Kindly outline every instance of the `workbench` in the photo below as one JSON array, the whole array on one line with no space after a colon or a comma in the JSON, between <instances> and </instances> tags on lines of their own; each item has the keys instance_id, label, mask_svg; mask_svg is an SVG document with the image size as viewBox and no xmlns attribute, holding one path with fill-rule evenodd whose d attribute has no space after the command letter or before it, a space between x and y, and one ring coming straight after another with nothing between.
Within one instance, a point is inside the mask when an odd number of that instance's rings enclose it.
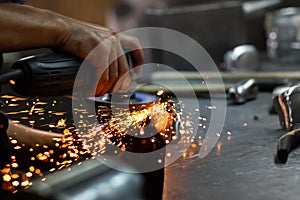
<instances>
[{"instance_id":1,"label":"workbench","mask_svg":"<svg viewBox=\"0 0 300 200\"><path fill-rule=\"evenodd\" d=\"M186 155L167 167L165 173L164 199L181 200L202 200L225 200L229 199L258 200L280 200L284 199L289 200L294 200L299 199L300 192L299 188L300 178L300 151L296 150L290 154L287 164L283 165L278 165L274 164L274 159L278 138L287 131L281 131L277 115L269 115L269 110L272 102L271 97L271 93L259 93L257 99L242 105L227 105L226 121L218 144L208 156L201 160L197 155L199 149L190 150L191 155ZM199 102L202 107L207 103L207 99L199 99ZM201 110L205 113L205 108Z\"/></svg>"},{"instance_id":2,"label":"workbench","mask_svg":"<svg viewBox=\"0 0 300 200\"><path fill-rule=\"evenodd\" d=\"M246 103L241 105L228 105L225 124L218 143L208 156L202 159L198 157L200 147L192 148L188 149L184 155L165 169L164 196L164 200L202 200L220 200L234 199L253 200L280 200L284 199L289 200L298 200L300 193L299 187L300 179L300 151L296 150L290 154L287 164L283 165L278 165L274 164L274 158L276 151L277 142L280 136L287 132L280 129L279 121L277 115L270 115L269 110L272 104L271 93L266 93L260 92L255 100ZM199 98L199 102L201 115L207 118L206 126L209 122L210 110L204 108L210 103L209 99ZM199 129L201 135L205 135L205 128ZM157 186L160 180L157 180L155 186ZM147 185L153 190L154 186ZM56 109L61 111L59 105ZM198 140L194 142L198 144ZM157 193L160 191L152 191Z\"/></svg>"}]
</instances>

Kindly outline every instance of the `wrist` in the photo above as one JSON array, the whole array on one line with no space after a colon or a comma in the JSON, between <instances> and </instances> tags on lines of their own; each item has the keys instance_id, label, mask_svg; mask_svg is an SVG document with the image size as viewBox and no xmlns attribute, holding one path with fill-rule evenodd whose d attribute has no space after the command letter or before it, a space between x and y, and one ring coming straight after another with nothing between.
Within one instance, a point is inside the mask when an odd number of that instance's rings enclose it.
<instances>
[{"instance_id":1,"label":"wrist","mask_svg":"<svg viewBox=\"0 0 300 200\"><path fill-rule=\"evenodd\" d=\"M47 28L47 33L49 33L47 43L46 45L50 48L57 48L61 46L67 39L69 36L70 30L70 26L68 22L66 17L62 16L57 13L47 10L43 10L44 14L46 15L48 19Z\"/></svg>"}]
</instances>

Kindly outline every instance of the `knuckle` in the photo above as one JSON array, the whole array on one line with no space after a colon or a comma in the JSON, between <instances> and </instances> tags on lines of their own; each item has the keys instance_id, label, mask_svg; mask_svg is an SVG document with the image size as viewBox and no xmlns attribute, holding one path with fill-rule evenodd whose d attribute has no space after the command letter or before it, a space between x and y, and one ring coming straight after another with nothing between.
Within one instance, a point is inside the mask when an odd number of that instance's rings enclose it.
<instances>
[{"instance_id":1,"label":"knuckle","mask_svg":"<svg viewBox=\"0 0 300 200\"><path fill-rule=\"evenodd\" d=\"M88 42L89 42L90 45L96 47L100 42L99 37L93 32L91 32L89 38Z\"/></svg>"},{"instance_id":2,"label":"knuckle","mask_svg":"<svg viewBox=\"0 0 300 200\"><path fill-rule=\"evenodd\" d=\"M115 36L111 36L110 39L111 44L114 45L117 43L117 40Z\"/></svg>"},{"instance_id":3,"label":"knuckle","mask_svg":"<svg viewBox=\"0 0 300 200\"><path fill-rule=\"evenodd\" d=\"M97 47L96 51L95 51L92 53L96 55L95 56L98 60L102 60L104 61L106 57L108 57L110 53L111 49L111 46L109 44L105 43L104 42L101 46Z\"/></svg>"},{"instance_id":4,"label":"knuckle","mask_svg":"<svg viewBox=\"0 0 300 200\"><path fill-rule=\"evenodd\" d=\"M108 45L103 45L103 48L102 46L104 53L105 51L108 55L109 54L111 50L110 42Z\"/></svg>"},{"instance_id":5,"label":"knuckle","mask_svg":"<svg viewBox=\"0 0 300 200\"><path fill-rule=\"evenodd\" d=\"M132 37L131 39L132 43L136 46L134 47L140 47L140 42L138 38L134 37Z\"/></svg>"}]
</instances>

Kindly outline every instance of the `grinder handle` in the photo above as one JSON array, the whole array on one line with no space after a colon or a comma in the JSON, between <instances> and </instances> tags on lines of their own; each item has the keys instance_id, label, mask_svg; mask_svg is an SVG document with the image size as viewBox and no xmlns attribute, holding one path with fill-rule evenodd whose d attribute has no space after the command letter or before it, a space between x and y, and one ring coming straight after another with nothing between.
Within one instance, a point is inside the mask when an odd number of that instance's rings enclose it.
<instances>
[{"instance_id":1,"label":"grinder handle","mask_svg":"<svg viewBox=\"0 0 300 200\"><path fill-rule=\"evenodd\" d=\"M286 163L288 158L289 153L296 148L300 146L300 129L296 129L287 133L280 138L278 142L277 149L277 157L279 162L282 163Z\"/></svg>"},{"instance_id":2,"label":"grinder handle","mask_svg":"<svg viewBox=\"0 0 300 200\"><path fill-rule=\"evenodd\" d=\"M35 97L35 96L46 97L51 97L67 95L71 95L73 90L74 83L78 72L83 61L84 60L69 54L63 53L52 52L50 53L27 57L22 59L17 62L12 66L12 70L8 73L5 73L10 76L3 76L6 74L2 74L2 82L7 82L10 78L16 82L12 87L14 91L21 95ZM125 55L129 66L131 67L131 60L130 53L126 53ZM1 77L0 82L1 84Z\"/></svg>"}]
</instances>

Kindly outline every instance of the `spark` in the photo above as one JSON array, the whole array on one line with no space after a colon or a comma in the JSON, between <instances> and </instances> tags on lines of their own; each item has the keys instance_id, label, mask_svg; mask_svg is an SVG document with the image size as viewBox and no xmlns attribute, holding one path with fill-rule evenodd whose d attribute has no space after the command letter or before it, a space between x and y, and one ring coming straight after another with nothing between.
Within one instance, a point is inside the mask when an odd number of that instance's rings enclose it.
<instances>
[{"instance_id":1,"label":"spark","mask_svg":"<svg viewBox=\"0 0 300 200\"><path fill-rule=\"evenodd\" d=\"M66 120L67 119L60 119L57 123L56 127L66 127L66 122L65 124Z\"/></svg>"},{"instance_id":2,"label":"spark","mask_svg":"<svg viewBox=\"0 0 300 200\"><path fill-rule=\"evenodd\" d=\"M19 176L18 174L15 174L11 175L11 177L12 179L16 179L20 177Z\"/></svg>"},{"instance_id":3,"label":"spark","mask_svg":"<svg viewBox=\"0 0 300 200\"><path fill-rule=\"evenodd\" d=\"M29 113L29 115L32 115L33 110L34 112L35 106L36 105L33 105L30 110Z\"/></svg>"},{"instance_id":4,"label":"spark","mask_svg":"<svg viewBox=\"0 0 300 200\"><path fill-rule=\"evenodd\" d=\"M217 145L217 149L219 155L220 154L222 143L219 142Z\"/></svg>"},{"instance_id":5,"label":"spark","mask_svg":"<svg viewBox=\"0 0 300 200\"><path fill-rule=\"evenodd\" d=\"M16 187L20 185L19 181L13 181L12 184L15 188Z\"/></svg>"},{"instance_id":6,"label":"spark","mask_svg":"<svg viewBox=\"0 0 300 200\"><path fill-rule=\"evenodd\" d=\"M57 116L61 116L66 114L66 112L53 112L52 114Z\"/></svg>"},{"instance_id":7,"label":"spark","mask_svg":"<svg viewBox=\"0 0 300 200\"><path fill-rule=\"evenodd\" d=\"M87 112L87 110L80 107L74 109L78 114L82 120L79 124L84 131L75 130L74 127L67 125L66 118L40 125L43 127L49 127L50 131L56 128L62 133L63 137L54 139L54 147L45 146L42 144L38 144L33 148L28 148L26 152L30 155L28 158L30 162L49 164L50 168L41 170L39 165L32 164L27 170L27 172L20 173L21 180L11 179L12 191L16 191L21 187L29 187L31 184L30 179L36 176L42 177L42 181L45 181L44 173L52 172L66 168L71 171L70 166L79 161L91 159L95 156L105 153L107 144L114 144L121 149L115 153L117 154L131 149L130 143L123 139L129 134L145 135L150 134L143 128L146 126L151 126L157 131L157 135L162 136L165 145L171 142L172 139L176 139L172 125L174 118L172 114L173 108L168 105L168 102L157 102L152 104L135 107L133 105L129 113L119 109L113 116L107 112L108 108L104 106L97 109L103 110L99 114L100 125L92 128L87 123L83 121L85 117L95 117ZM16 104L26 104L27 109L16 112L11 112L10 115L15 115L22 114L21 119L26 120L30 123L34 124L33 116L43 115L44 120L48 116L61 116L67 114L61 111L47 110L45 106L50 107L57 104L56 99L49 103L39 99L32 100L25 98L21 98L13 96L1 96L7 99L7 105L10 99L17 103L10 104L12 108ZM149 143L157 145L159 141L155 136L156 132L149 139L141 140L141 145L146 145ZM192 129L193 122L188 117L183 121L182 126L188 126L189 130L181 131L184 134L188 134ZM7 175L11 178L11 170L15 171L19 166L15 160L8 168L5 168L8 173L1 173ZM24 148L17 140L10 138L11 142L15 148ZM189 144L189 139L185 139L184 143ZM157 93L161 95L165 92L161 90ZM162 158L156 162L163 163ZM165 154L170 157L171 153ZM96 151L91 151L92 147Z\"/></svg>"},{"instance_id":8,"label":"spark","mask_svg":"<svg viewBox=\"0 0 300 200\"><path fill-rule=\"evenodd\" d=\"M12 163L12 165L10 165L14 168L17 168L18 166L18 164L16 163Z\"/></svg>"},{"instance_id":9,"label":"spark","mask_svg":"<svg viewBox=\"0 0 300 200\"><path fill-rule=\"evenodd\" d=\"M12 140L11 141L12 144L17 144L17 140L14 139Z\"/></svg>"},{"instance_id":10,"label":"spark","mask_svg":"<svg viewBox=\"0 0 300 200\"><path fill-rule=\"evenodd\" d=\"M7 99L11 99L15 97L16 96L8 95L2 95L1 98Z\"/></svg>"},{"instance_id":11,"label":"spark","mask_svg":"<svg viewBox=\"0 0 300 200\"><path fill-rule=\"evenodd\" d=\"M8 182L12 181L11 180L11 176L7 174L3 175L3 181Z\"/></svg>"},{"instance_id":12,"label":"spark","mask_svg":"<svg viewBox=\"0 0 300 200\"><path fill-rule=\"evenodd\" d=\"M25 187L28 186L29 186L29 181L27 179L25 182L24 180L21 184L21 186Z\"/></svg>"},{"instance_id":13,"label":"spark","mask_svg":"<svg viewBox=\"0 0 300 200\"><path fill-rule=\"evenodd\" d=\"M158 96L161 96L164 92L164 90L159 90L157 93Z\"/></svg>"},{"instance_id":14,"label":"spark","mask_svg":"<svg viewBox=\"0 0 300 200\"><path fill-rule=\"evenodd\" d=\"M41 153L37 155L37 157L40 161L47 162L48 156L47 156L44 154Z\"/></svg>"},{"instance_id":15,"label":"spark","mask_svg":"<svg viewBox=\"0 0 300 200\"><path fill-rule=\"evenodd\" d=\"M19 106L19 104L8 104L9 107L15 107Z\"/></svg>"}]
</instances>

